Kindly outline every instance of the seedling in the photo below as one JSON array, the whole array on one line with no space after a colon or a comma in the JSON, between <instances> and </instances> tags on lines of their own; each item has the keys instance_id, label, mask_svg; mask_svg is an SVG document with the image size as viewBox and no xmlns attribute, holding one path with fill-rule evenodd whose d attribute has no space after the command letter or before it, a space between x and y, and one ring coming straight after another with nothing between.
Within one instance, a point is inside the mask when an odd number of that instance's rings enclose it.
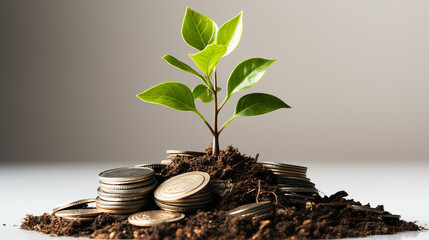
<instances>
[{"instance_id":1,"label":"seedling","mask_svg":"<svg viewBox=\"0 0 429 240\"><path fill-rule=\"evenodd\" d=\"M230 118L219 128L218 123L218 114L229 99L236 93L253 87L262 77L275 60L259 58L250 58L237 65L230 75L227 84L226 97L218 106L219 94L222 89L218 87L217 70L217 65L220 59L228 55L237 47L242 35L242 12L225 23L219 28L213 20L187 7L183 22L181 32L184 40L188 45L200 51L189 55L203 74L201 74L185 63L170 55L162 56L166 62L179 69L192 74L199 78L203 82L194 87L192 91L184 84L177 82L165 82L151 88L137 95L142 101L163 105L176 110L191 111L198 115L209 129L213 136L213 149L212 153L215 157L219 152L219 135L230 122L239 116L254 116L264 114L282 108L291 108L287 104L275 96L263 93L253 93L245 95L238 100L234 115ZM205 103L214 102L214 117L213 125L209 124L202 114L196 109L195 102L196 98Z\"/></svg>"}]
</instances>

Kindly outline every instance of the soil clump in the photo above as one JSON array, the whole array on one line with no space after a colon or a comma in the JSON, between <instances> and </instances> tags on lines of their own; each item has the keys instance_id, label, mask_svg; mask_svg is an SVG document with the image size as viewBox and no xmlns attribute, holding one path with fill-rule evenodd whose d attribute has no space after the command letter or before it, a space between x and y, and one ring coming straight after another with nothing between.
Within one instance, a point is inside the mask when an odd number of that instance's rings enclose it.
<instances>
[{"instance_id":1,"label":"soil clump","mask_svg":"<svg viewBox=\"0 0 429 240\"><path fill-rule=\"evenodd\" d=\"M379 214L367 211L356 211L351 206L362 204L351 199L347 200L347 193L342 190L329 197L317 197L311 202L300 204L294 203L282 194L276 184L272 173L250 156L241 155L237 149L229 146L216 157L211 156L211 148L206 149L207 155L192 158L180 157L174 158L171 164L161 171L159 176L164 179L181 173L192 171L203 171L208 173L213 181L227 187L220 191L211 208L187 214L186 218L176 223L159 224L149 228L133 226L127 222L126 218L107 214L102 214L92 221L68 220L45 213L41 216L26 215L20 229L35 231L60 236L90 237L98 239L130 239L134 238L147 239L315 239L341 238L348 237L363 237L371 235L390 234L407 231L417 231L423 229L413 223L403 221L397 218L384 218ZM272 201L276 207L272 216L266 219L257 219L227 216L224 212L241 205L266 200ZM378 206L377 209L384 210L382 206Z\"/></svg>"}]
</instances>

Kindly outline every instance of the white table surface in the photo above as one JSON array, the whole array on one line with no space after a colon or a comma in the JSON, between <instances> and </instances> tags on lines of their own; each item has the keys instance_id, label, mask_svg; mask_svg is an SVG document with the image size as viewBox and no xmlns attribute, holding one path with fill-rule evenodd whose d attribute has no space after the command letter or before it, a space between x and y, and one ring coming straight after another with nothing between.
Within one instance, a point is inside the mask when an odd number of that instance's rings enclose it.
<instances>
[{"instance_id":1,"label":"white table surface","mask_svg":"<svg viewBox=\"0 0 429 240\"><path fill-rule=\"evenodd\" d=\"M25 214L29 213L39 215L45 212L51 212L52 207L61 203L84 198L95 197L98 184L98 173L109 168L131 165L118 163L114 164L85 165L81 164L67 165L44 164L40 165L0 165L0 184L1 188L0 201L0 239L54 239L48 235L20 230L19 226ZM389 166L380 164L334 164L330 163L318 164L308 164L308 176L322 192L328 195L332 194L339 190L344 190L349 193L349 197L360 201L364 204L369 203L373 206L384 204L386 210L402 216L402 220L417 221L418 224L429 228L429 164L419 163L394 164ZM382 239L429 239L429 231L422 232L410 232L393 235L377 236L364 238L369 240ZM75 239L67 236L60 239Z\"/></svg>"}]
</instances>

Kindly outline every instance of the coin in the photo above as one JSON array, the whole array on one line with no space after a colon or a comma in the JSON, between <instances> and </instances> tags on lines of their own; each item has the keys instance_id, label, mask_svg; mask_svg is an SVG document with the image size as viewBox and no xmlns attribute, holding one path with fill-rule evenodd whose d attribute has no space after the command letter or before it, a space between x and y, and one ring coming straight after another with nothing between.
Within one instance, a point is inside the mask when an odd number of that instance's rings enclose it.
<instances>
[{"instance_id":1,"label":"coin","mask_svg":"<svg viewBox=\"0 0 429 240\"><path fill-rule=\"evenodd\" d=\"M295 165L288 164L273 162L259 161L257 162L263 165L266 165L270 167L281 168L290 169L294 169L298 171L298 170L307 172L307 167L306 167Z\"/></svg>"},{"instance_id":2,"label":"coin","mask_svg":"<svg viewBox=\"0 0 429 240\"><path fill-rule=\"evenodd\" d=\"M106 210L130 210L141 209L147 204L140 204L129 206L122 206L106 205L102 205L98 203L96 205L97 209L100 209L101 211Z\"/></svg>"},{"instance_id":3,"label":"coin","mask_svg":"<svg viewBox=\"0 0 429 240\"><path fill-rule=\"evenodd\" d=\"M152 163L148 164L141 164L134 166L137 167L142 167L151 168L155 170L159 170L164 168L167 166L164 164L155 163Z\"/></svg>"},{"instance_id":4,"label":"coin","mask_svg":"<svg viewBox=\"0 0 429 240\"><path fill-rule=\"evenodd\" d=\"M192 206L182 207L172 206L160 203L160 202L155 201L155 202L161 209L176 212L191 212L204 208L208 206Z\"/></svg>"},{"instance_id":5,"label":"coin","mask_svg":"<svg viewBox=\"0 0 429 240\"><path fill-rule=\"evenodd\" d=\"M85 222L88 221L92 221L97 217L72 217L74 216L69 217L63 216L62 218L64 219L76 221L76 220L85 221Z\"/></svg>"},{"instance_id":6,"label":"coin","mask_svg":"<svg viewBox=\"0 0 429 240\"><path fill-rule=\"evenodd\" d=\"M72 209L57 211L55 214L55 216L64 217L95 217L102 213L98 209L88 208L86 209Z\"/></svg>"},{"instance_id":7,"label":"coin","mask_svg":"<svg viewBox=\"0 0 429 240\"><path fill-rule=\"evenodd\" d=\"M155 178L155 182L154 180L151 185L147 186L140 187L136 188L126 189L113 189L105 188L102 186L100 186L100 190L106 193L119 194L146 194L152 190L158 185L158 182ZM120 185L118 186L123 186L121 185Z\"/></svg>"},{"instance_id":8,"label":"coin","mask_svg":"<svg viewBox=\"0 0 429 240\"><path fill-rule=\"evenodd\" d=\"M57 212L58 211L70 208L85 206L89 203L92 203L96 201L96 199L94 198L87 198L89 199L85 199L69 202L63 203L54 207L53 209L53 213Z\"/></svg>"},{"instance_id":9,"label":"coin","mask_svg":"<svg viewBox=\"0 0 429 240\"><path fill-rule=\"evenodd\" d=\"M257 210L268 208L272 208L272 202L268 201L263 201L265 202L254 203L246 204L233 209L227 212L227 214L232 215L240 215L251 212Z\"/></svg>"},{"instance_id":10,"label":"coin","mask_svg":"<svg viewBox=\"0 0 429 240\"><path fill-rule=\"evenodd\" d=\"M109 184L118 184L133 183L143 181L152 177L154 173L154 170L150 168L134 167L125 167L121 168L117 168L108 170L103 172L99 174L99 179L103 182Z\"/></svg>"},{"instance_id":11,"label":"coin","mask_svg":"<svg viewBox=\"0 0 429 240\"><path fill-rule=\"evenodd\" d=\"M149 201L146 199L137 200L129 201L106 201L98 197L97 196L96 202L98 205L105 206L132 206L145 204Z\"/></svg>"},{"instance_id":12,"label":"coin","mask_svg":"<svg viewBox=\"0 0 429 240\"><path fill-rule=\"evenodd\" d=\"M178 221L184 218L185 216L184 214L162 210L154 210L150 211L147 211L136 213L130 216L129 215L128 221L130 224L138 226L150 226L161 223L165 223Z\"/></svg>"},{"instance_id":13,"label":"coin","mask_svg":"<svg viewBox=\"0 0 429 240\"><path fill-rule=\"evenodd\" d=\"M123 197L125 198L134 197L138 197L147 195L148 194L134 193L108 193L104 191L99 187L97 190L97 192L100 197L102 196L111 197L115 197L119 198Z\"/></svg>"},{"instance_id":14,"label":"coin","mask_svg":"<svg viewBox=\"0 0 429 240\"><path fill-rule=\"evenodd\" d=\"M195 151L177 150L167 150L166 153L169 154L181 154L198 155L204 155L207 153L203 152Z\"/></svg>"},{"instance_id":15,"label":"coin","mask_svg":"<svg viewBox=\"0 0 429 240\"><path fill-rule=\"evenodd\" d=\"M305 193L318 193L318 190L314 188L310 188L294 187L280 187L279 190L281 191L288 192Z\"/></svg>"},{"instance_id":16,"label":"coin","mask_svg":"<svg viewBox=\"0 0 429 240\"><path fill-rule=\"evenodd\" d=\"M124 209L108 209L97 206L97 209L102 212L106 213L117 214L128 214L137 212L142 210L142 208L140 207L136 208Z\"/></svg>"},{"instance_id":17,"label":"coin","mask_svg":"<svg viewBox=\"0 0 429 240\"><path fill-rule=\"evenodd\" d=\"M183 207L192 206L198 207L196 206L202 207L207 205L211 203L213 199L211 197L210 199L200 200L199 199L195 200L185 200L173 202L164 202L155 200L155 202L160 202L158 203L165 204L171 206Z\"/></svg>"},{"instance_id":18,"label":"coin","mask_svg":"<svg viewBox=\"0 0 429 240\"><path fill-rule=\"evenodd\" d=\"M210 180L210 175L204 172L196 171L184 173L170 178L157 187L154 194L155 198L164 201L170 201L188 197L200 191L206 187Z\"/></svg>"},{"instance_id":19,"label":"coin","mask_svg":"<svg viewBox=\"0 0 429 240\"><path fill-rule=\"evenodd\" d=\"M385 211L381 209L373 208L366 206L352 205L353 210L360 211L372 212L374 213L381 214L385 212Z\"/></svg>"},{"instance_id":20,"label":"coin","mask_svg":"<svg viewBox=\"0 0 429 240\"><path fill-rule=\"evenodd\" d=\"M138 188L146 186L154 183L157 180L154 178L152 178L146 181L128 184L107 184L103 182L100 181L99 184L102 189L121 190Z\"/></svg>"}]
</instances>

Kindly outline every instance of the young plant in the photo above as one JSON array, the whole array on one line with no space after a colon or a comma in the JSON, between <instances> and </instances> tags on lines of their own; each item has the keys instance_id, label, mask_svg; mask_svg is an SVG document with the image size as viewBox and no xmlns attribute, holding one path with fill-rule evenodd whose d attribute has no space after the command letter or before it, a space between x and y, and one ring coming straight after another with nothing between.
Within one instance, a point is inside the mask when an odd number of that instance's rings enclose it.
<instances>
[{"instance_id":1,"label":"young plant","mask_svg":"<svg viewBox=\"0 0 429 240\"><path fill-rule=\"evenodd\" d=\"M225 103L236 93L253 87L262 77L275 60L259 58L250 58L237 65L230 75L227 83L226 96L220 105L218 105L219 93L222 89L218 87L217 70L217 65L220 59L228 55L237 47L242 35L242 11L235 17L225 23L219 28L213 20L187 7L181 30L184 41L190 46L200 51L189 55L203 74L201 74L185 63L170 55L163 56L164 61L179 69L193 74L203 82L195 86L192 91L184 84L176 82L165 82L151 88L137 95L142 101L163 105L177 110L194 112L200 117L213 135L213 156L219 155L219 135L232 120L241 116L254 116L264 114L282 108L291 108L278 97L263 93L251 93L240 98L237 102L234 115L219 128L218 123L218 115ZM213 125L209 124L202 114L196 109L195 102L196 98L205 103L214 102L214 117Z\"/></svg>"}]
</instances>

